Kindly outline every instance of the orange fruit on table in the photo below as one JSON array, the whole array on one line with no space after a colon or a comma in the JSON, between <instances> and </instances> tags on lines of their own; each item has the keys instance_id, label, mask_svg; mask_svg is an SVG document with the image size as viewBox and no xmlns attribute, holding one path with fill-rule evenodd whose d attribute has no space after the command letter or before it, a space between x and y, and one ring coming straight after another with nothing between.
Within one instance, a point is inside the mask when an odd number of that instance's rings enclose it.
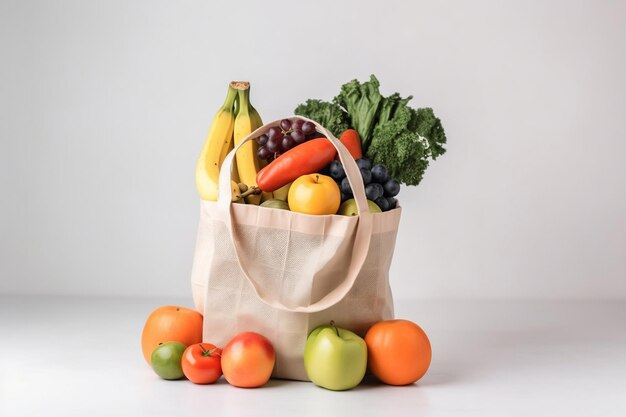
<instances>
[{"instance_id":1,"label":"orange fruit on table","mask_svg":"<svg viewBox=\"0 0 626 417\"><path fill-rule=\"evenodd\" d=\"M196 311L185 307L168 305L160 307L153 311L148 318L143 329L142 336L142 348L144 357L148 364L150 363L151 354L155 347L162 343L172 341L177 341L182 343L186 346L202 342L203 316Z\"/></svg>"},{"instance_id":2,"label":"orange fruit on table","mask_svg":"<svg viewBox=\"0 0 626 417\"><path fill-rule=\"evenodd\" d=\"M368 350L368 366L370 370L378 379L387 384L394 385L405 385L414 383L426 373L430 365L432 354L430 342L425 332L416 324L408 320L393 320L381 321L373 325L366 333L365 340Z\"/></svg>"},{"instance_id":3,"label":"orange fruit on table","mask_svg":"<svg viewBox=\"0 0 626 417\"><path fill-rule=\"evenodd\" d=\"M222 350L221 357L221 365L224 376L228 383L234 386L244 388L253 388L262 386L268 381L274 368L276 355L272 343L264 336L255 332L242 332L233 337Z\"/></svg>"}]
</instances>

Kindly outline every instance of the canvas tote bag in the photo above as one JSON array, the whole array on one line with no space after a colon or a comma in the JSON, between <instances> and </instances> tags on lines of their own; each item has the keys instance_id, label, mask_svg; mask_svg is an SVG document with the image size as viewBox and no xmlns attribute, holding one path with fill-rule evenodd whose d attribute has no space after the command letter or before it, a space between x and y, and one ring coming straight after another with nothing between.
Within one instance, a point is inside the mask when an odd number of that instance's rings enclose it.
<instances>
[{"instance_id":1,"label":"canvas tote bag","mask_svg":"<svg viewBox=\"0 0 626 417\"><path fill-rule=\"evenodd\" d=\"M383 213L370 214L359 169L347 149L327 130L315 122L316 129L328 138L337 150L354 194L359 216L312 215L245 204L233 204L231 200L231 172L235 153L245 143L279 125L279 120L260 127L228 154L220 170L218 202L202 201L191 280L195 308L204 315L203 340L222 348L238 332L255 331L271 340L276 352L276 363L272 377L301 380L308 380L304 367L303 355L306 339L311 330L332 320L340 327L362 334L375 322L393 318L393 300L388 277L401 211L400 207Z\"/></svg>"}]
</instances>

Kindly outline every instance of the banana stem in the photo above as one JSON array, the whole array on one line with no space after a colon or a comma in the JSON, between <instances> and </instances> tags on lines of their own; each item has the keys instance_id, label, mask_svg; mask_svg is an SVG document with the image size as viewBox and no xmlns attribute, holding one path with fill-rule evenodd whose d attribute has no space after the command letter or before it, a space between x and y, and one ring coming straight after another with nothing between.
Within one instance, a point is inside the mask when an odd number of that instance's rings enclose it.
<instances>
[{"instance_id":1,"label":"banana stem","mask_svg":"<svg viewBox=\"0 0 626 417\"><path fill-rule=\"evenodd\" d=\"M256 186L250 186L246 191L241 193L233 198L232 201L235 202L243 198L247 197L251 195L257 195L262 193L262 190Z\"/></svg>"},{"instance_id":2,"label":"banana stem","mask_svg":"<svg viewBox=\"0 0 626 417\"><path fill-rule=\"evenodd\" d=\"M248 90L250 87L250 83L247 81L232 81L230 84L231 87L237 90Z\"/></svg>"},{"instance_id":3,"label":"banana stem","mask_svg":"<svg viewBox=\"0 0 626 417\"><path fill-rule=\"evenodd\" d=\"M249 92L250 92L249 88L245 88L247 89L239 89L238 92L238 98L239 106L237 115L238 114L248 114L250 113L250 109Z\"/></svg>"},{"instance_id":4,"label":"banana stem","mask_svg":"<svg viewBox=\"0 0 626 417\"><path fill-rule=\"evenodd\" d=\"M232 85L229 85L227 96L223 105L223 109L229 111L233 111L234 103L238 96L238 90L232 87Z\"/></svg>"}]
</instances>

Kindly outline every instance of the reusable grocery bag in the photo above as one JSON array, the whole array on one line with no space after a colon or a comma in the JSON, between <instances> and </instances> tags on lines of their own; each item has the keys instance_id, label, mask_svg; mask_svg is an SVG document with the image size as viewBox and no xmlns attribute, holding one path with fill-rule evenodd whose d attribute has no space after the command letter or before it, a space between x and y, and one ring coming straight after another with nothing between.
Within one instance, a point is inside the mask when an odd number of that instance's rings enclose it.
<instances>
[{"instance_id":1,"label":"reusable grocery bag","mask_svg":"<svg viewBox=\"0 0 626 417\"><path fill-rule=\"evenodd\" d=\"M222 347L236 334L245 331L253 331L262 334L272 342L276 352L276 362L272 377L308 381L304 367L303 354L307 336L315 327L334 321L338 327L346 328L362 335L374 322L393 318L393 303L388 274L392 258L401 211L399 207L383 213L370 213L359 168L347 149L327 130L315 122L316 127L336 148L354 194L359 216L311 215L247 204L231 203L231 172L235 153L246 142L254 139L280 123L276 121L257 129L228 154L220 170L218 202L202 201L191 279L195 308L204 315L203 340Z\"/></svg>"}]
</instances>

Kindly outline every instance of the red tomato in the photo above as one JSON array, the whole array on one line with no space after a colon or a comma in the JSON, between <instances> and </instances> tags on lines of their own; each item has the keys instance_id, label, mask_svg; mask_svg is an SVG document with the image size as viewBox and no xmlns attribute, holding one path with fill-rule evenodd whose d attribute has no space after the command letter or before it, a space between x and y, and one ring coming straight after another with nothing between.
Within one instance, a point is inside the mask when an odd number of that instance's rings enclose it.
<instances>
[{"instance_id":1,"label":"red tomato","mask_svg":"<svg viewBox=\"0 0 626 417\"><path fill-rule=\"evenodd\" d=\"M425 332L416 324L407 320L389 320L376 323L369 329L365 337L368 350L368 365L373 374L383 382L392 385L404 385L413 383L421 378L429 368L432 354L429 340Z\"/></svg>"},{"instance_id":2,"label":"red tomato","mask_svg":"<svg viewBox=\"0 0 626 417\"><path fill-rule=\"evenodd\" d=\"M269 379L273 370L275 359L275 351L270 341L262 335L252 332L244 332L233 337L223 349L221 363L225 379L233 386L248 388L259 387L265 384Z\"/></svg>"},{"instance_id":3,"label":"red tomato","mask_svg":"<svg viewBox=\"0 0 626 417\"><path fill-rule=\"evenodd\" d=\"M187 347L183 354L182 361L182 369L185 376L192 382L198 384L211 384L218 380L222 374L221 363L221 356L222 350L209 343L197 343Z\"/></svg>"}]
</instances>

